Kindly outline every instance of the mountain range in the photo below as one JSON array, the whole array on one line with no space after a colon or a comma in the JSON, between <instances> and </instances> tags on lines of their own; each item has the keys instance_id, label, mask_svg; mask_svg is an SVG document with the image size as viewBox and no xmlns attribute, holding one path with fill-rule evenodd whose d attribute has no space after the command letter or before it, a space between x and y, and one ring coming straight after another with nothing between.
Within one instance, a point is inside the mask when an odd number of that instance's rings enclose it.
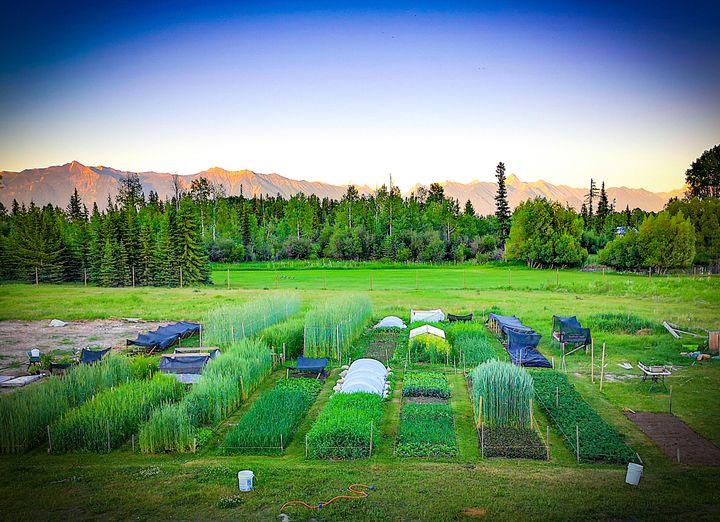
<instances>
[{"instance_id":1,"label":"mountain range","mask_svg":"<svg viewBox=\"0 0 720 522\"><path fill-rule=\"evenodd\" d=\"M77 188L79 195L89 208L95 201L102 210L106 205L108 196L114 198L118 190L118 181L129 172L103 166L89 167L74 161L63 165L24 170L20 172L0 171L0 201L8 208L14 199L27 205L32 201L37 205L51 204L63 207L67 205L73 190ZM279 194L286 198L298 193L314 194L321 198L340 199L347 189L346 185L335 185L326 183L291 179L277 174L261 174L249 170L231 171L216 167L204 171L179 177L181 187L188 190L194 178L205 177L212 183L221 184L228 195L240 195L241 191L247 197L263 194L274 196ZM539 196L579 209L588 189L552 184L546 181L524 182L512 173L507 179L508 198L512 208L527 199ZM462 206L469 198L478 214L492 214L495 209L494 197L497 187L495 182L473 181L469 183L446 181L441 183L447 195L459 200ZM615 200L616 208L640 208L647 211L660 211L671 197L682 195L683 189L666 192L653 192L643 189L620 187L611 187L606 189L610 201ZM174 194L173 174L156 172L138 172L145 195L152 191L158 193L163 200ZM374 191L366 185L356 186L360 194L370 194ZM416 184L408 193L416 192L421 186Z\"/></svg>"}]
</instances>

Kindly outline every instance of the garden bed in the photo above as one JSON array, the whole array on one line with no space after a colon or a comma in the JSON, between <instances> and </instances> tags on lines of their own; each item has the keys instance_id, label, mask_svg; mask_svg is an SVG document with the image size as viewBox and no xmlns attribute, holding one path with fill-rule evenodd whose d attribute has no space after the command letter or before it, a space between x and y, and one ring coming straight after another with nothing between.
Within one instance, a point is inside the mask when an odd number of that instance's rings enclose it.
<instances>
[{"instance_id":1,"label":"garden bed","mask_svg":"<svg viewBox=\"0 0 720 522\"><path fill-rule=\"evenodd\" d=\"M422 371L418 372L409 372L405 374L403 385L403 396L408 397L433 397L445 399L450 398L450 391L447 378L444 374L437 372L429 372Z\"/></svg>"},{"instance_id":2,"label":"garden bed","mask_svg":"<svg viewBox=\"0 0 720 522\"><path fill-rule=\"evenodd\" d=\"M458 453L452 407L446 404L405 404L402 409L398 431L396 454L400 456L411 457L455 457Z\"/></svg>"}]
</instances>

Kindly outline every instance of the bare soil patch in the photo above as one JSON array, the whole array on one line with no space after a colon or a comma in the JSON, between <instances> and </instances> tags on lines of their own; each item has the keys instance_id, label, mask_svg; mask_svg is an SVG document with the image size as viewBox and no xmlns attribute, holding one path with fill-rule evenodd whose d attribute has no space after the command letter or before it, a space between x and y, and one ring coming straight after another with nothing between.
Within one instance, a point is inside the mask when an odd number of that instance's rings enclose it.
<instances>
[{"instance_id":1,"label":"bare soil patch","mask_svg":"<svg viewBox=\"0 0 720 522\"><path fill-rule=\"evenodd\" d=\"M636 413L626 412L626 416L638 426L640 430L655 442L667 457L676 462L679 448L680 463L685 464L712 465L720 465L720 449L711 442L699 435L680 419L670 413L656 413L642 412Z\"/></svg>"},{"instance_id":2,"label":"bare soil patch","mask_svg":"<svg viewBox=\"0 0 720 522\"><path fill-rule=\"evenodd\" d=\"M27 351L37 347L42 353L57 352L61 354L68 354L86 347L125 348L125 339L133 339L140 333L148 332L168 322L139 322L135 323L114 319L103 319L101 320L77 321L68 322L65 327L50 327L50 320L28 321L0 321L0 371L5 375L25 375L27 367Z\"/></svg>"},{"instance_id":3,"label":"bare soil patch","mask_svg":"<svg viewBox=\"0 0 720 522\"><path fill-rule=\"evenodd\" d=\"M448 400L443 398L437 397L414 396L412 397L404 397L405 403L418 404L448 404Z\"/></svg>"}]
</instances>

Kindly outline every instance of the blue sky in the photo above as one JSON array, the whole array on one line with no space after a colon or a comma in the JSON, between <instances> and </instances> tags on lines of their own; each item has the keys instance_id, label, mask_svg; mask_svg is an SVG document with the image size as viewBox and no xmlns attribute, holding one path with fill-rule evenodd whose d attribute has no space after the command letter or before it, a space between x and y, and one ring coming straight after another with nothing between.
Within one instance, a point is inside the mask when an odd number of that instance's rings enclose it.
<instances>
[{"instance_id":1,"label":"blue sky","mask_svg":"<svg viewBox=\"0 0 720 522\"><path fill-rule=\"evenodd\" d=\"M375 185L392 178L405 189L417 182L490 180L498 160L525 180L539 180L583 186L591 176L608 184L666 190L682 186L684 170L702 151L720 142L720 9L709 2L677 4L569 3L394 3L290 3L221 3L210 6L172 1L152 4L73 2L59 4L30 3L8 7L0 23L0 170L13 170L76 161L138 171L151 170L192 173L214 166L278 173L292 178Z\"/></svg>"}]
</instances>

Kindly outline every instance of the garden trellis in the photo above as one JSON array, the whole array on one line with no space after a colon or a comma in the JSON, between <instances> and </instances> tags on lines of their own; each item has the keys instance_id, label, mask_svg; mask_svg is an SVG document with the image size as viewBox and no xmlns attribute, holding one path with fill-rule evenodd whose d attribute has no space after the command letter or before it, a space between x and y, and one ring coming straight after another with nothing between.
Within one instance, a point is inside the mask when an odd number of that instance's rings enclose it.
<instances>
[{"instance_id":1,"label":"garden trellis","mask_svg":"<svg viewBox=\"0 0 720 522\"><path fill-rule=\"evenodd\" d=\"M360 334L370 317L372 305L370 299L366 296L341 296L327 301L323 304L313 309L306 314L303 348L305 356L315 358L329 357L341 362L345 351Z\"/></svg>"}]
</instances>

